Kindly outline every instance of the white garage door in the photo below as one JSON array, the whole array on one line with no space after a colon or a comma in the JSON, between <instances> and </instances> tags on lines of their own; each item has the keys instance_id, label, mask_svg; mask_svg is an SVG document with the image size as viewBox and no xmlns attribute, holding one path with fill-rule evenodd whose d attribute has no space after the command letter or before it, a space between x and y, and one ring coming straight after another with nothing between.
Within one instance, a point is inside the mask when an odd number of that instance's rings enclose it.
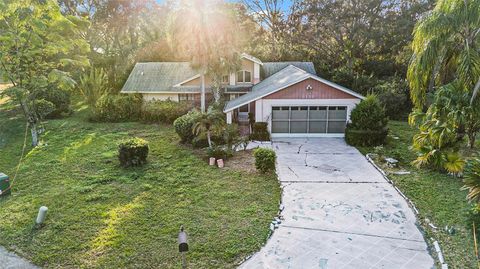
<instances>
[{"instance_id":1,"label":"white garage door","mask_svg":"<svg viewBox=\"0 0 480 269\"><path fill-rule=\"evenodd\" d=\"M347 117L347 106L274 106L272 109L272 133L285 133L300 134L305 133L316 134L320 134L324 133L329 134L333 134L344 133Z\"/></svg>"}]
</instances>

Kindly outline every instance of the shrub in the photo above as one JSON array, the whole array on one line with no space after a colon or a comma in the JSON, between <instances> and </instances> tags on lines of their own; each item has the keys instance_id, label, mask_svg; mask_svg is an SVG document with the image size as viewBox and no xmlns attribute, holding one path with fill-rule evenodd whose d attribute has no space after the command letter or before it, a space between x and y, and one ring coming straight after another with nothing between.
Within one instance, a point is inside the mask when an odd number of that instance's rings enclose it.
<instances>
[{"instance_id":1,"label":"shrub","mask_svg":"<svg viewBox=\"0 0 480 269\"><path fill-rule=\"evenodd\" d=\"M35 107L35 111L37 115L40 119L44 119L44 118L55 110L55 105L49 101L48 101L44 99L39 99L41 100L35 100L34 103Z\"/></svg>"},{"instance_id":2,"label":"shrub","mask_svg":"<svg viewBox=\"0 0 480 269\"><path fill-rule=\"evenodd\" d=\"M71 96L69 92L53 87L46 88L36 91L36 99L42 99L47 101L53 104L54 109L44 116L46 118L57 118L62 116L71 114L72 111L70 107L71 101Z\"/></svg>"},{"instance_id":3,"label":"shrub","mask_svg":"<svg viewBox=\"0 0 480 269\"><path fill-rule=\"evenodd\" d=\"M90 118L95 121L108 122L116 122L132 120L137 120L140 114L142 104L142 100L141 96L128 94L110 95L106 94L101 97L97 102L93 110L93 116Z\"/></svg>"},{"instance_id":4,"label":"shrub","mask_svg":"<svg viewBox=\"0 0 480 269\"><path fill-rule=\"evenodd\" d=\"M270 135L268 131L267 124L269 123L263 122L257 122L253 124L252 133L250 136L251 141L252 140L265 141L269 141L270 139Z\"/></svg>"},{"instance_id":5,"label":"shrub","mask_svg":"<svg viewBox=\"0 0 480 269\"><path fill-rule=\"evenodd\" d=\"M161 123L172 123L178 118L183 115L187 114L187 112L193 108L193 104L188 102L177 102L169 100L164 101L151 101L145 103L142 109L142 120L148 122Z\"/></svg>"},{"instance_id":6,"label":"shrub","mask_svg":"<svg viewBox=\"0 0 480 269\"><path fill-rule=\"evenodd\" d=\"M91 107L95 106L97 100L103 95L108 93L108 88L107 84L108 80L107 76L103 69L96 69L92 68L89 73L85 73L80 77L80 81L78 86L80 93L84 96L85 100Z\"/></svg>"},{"instance_id":7,"label":"shrub","mask_svg":"<svg viewBox=\"0 0 480 269\"><path fill-rule=\"evenodd\" d=\"M468 189L468 193L467 198L472 202L477 204L477 207L480 211L480 158L474 158L467 163L465 171L464 180L464 189Z\"/></svg>"},{"instance_id":8,"label":"shrub","mask_svg":"<svg viewBox=\"0 0 480 269\"><path fill-rule=\"evenodd\" d=\"M264 148L259 148L254 150L255 164L256 168L263 173L274 171L275 169L276 154L273 150Z\"/></svg>"},{"instance_id":9,"label":"shrub","mask_svg":"<svg viewBox=\"0 0 480 269\"><path fill-rule=\"evenodd\" d=\"M148 142L143 139L135 137L136 138L129 139L119 144L119 159L121 166L125 167L134 166L145 165L149 150Z\"/></svg>"},{"instance_id":10,"label":"shrub","mask_svg":"<svg viewBox=\"0 0 480 269\"><path fill-rule=\"evenodd\" d=\"M364 146L370 146L379 145L383 144L388 133L388 129L383 129L379 131L367 130L358 130L350 128L348 123L345 133L345 139L347 143L351 145Z\"/></svg>"},{"instance_id":11,"label":"shrub","mask_svg":"<svg viewBox=\"0 0 480 269\"><path fill-rule=\"evenodd\" d=\"M240 133L237 124L228 124L224 130L223 137L225 143L228 151L234 150L235 149L234 147L239 144L240 137Z\"/></svg>"},{"instance_id":12,"label":"shrub","mask_svg":"<svg viewBox=\"0 0 480 269\"><path fill-rule=\"evenodd\" d=\"M207 153L208 157L213 157L216 159L226 159L227 157L227 153L223 148L216 146L212 146L207 149Z\"/></svg>"},{"instance_id":13,"label":"shrub","mask_svg":"<svg viewBox=\"0 0 480 269\"><path fill-rule=\"evenodd\" d=\"M174 127L177 134L180 138L181 139L181 143L192 143L195 136L193 130L193 126L201 115L199 111L197 110L193 110L191 111L190 111L186 114L179 117L173 122Z\"/></svg>"},{"instance_id":14,"label":"shrub","mask_svg":"<svg viewBox=\"0 0 480 269\"><path fill-rule=\"evenodd\" d=\"M387 126L388 120L385 114L385 112L378 99L375 95L369 95L366 99L361 101L352 111L350 116L351 122L347 126L345 133L346 142L351 145L368 146L373 146L382 144L385 142L388 132Z\"/></svg>"},{"instance_id":15,"label":"shrub","mask_svg":"<svg viewBox=\"0 0 480 269\"><path fill-rule=\"evenodd\" d=\"M209 146L208 143L207 139L203 137L195 137L191 142L192 146L195 148L204 148Z\"/></svg>"}]
</instances>

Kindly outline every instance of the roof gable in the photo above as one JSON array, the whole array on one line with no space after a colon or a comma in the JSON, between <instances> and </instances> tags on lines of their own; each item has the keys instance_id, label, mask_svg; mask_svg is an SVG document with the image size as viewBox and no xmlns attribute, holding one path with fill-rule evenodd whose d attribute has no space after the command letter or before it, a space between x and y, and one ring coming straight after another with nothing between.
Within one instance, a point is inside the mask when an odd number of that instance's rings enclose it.
<instances>
[{"instance_id":1,"label":"roof gable","mask_svg":"<svg viewBox=\"0 0 480 269\"><path fill-rule=\"evenodd\" d=\"M356 98L363 99L365 98L361 95L344 87L327 80L326 80L292 65L290 65L257 84L253 86L252 91L233 100L228 102L225 107L224 112L227 112L264 97L298 83L308 79L313 79L336 89L344 92Z\"/></svg>"},{"instance_id":2,"label":"roof gable","mask_svg":"<svg viewBox=\"0 0 480 269\"><path fill-rule=\"evenodd\" d=\"M289 62L265 62L262 67L262 75L265 79L276 73L280 71L290 65L294 66L303 70L311 74L316 75L316 72L314 66L312 62L306 62L293 61Z\"/></svg>"}]
</instances>

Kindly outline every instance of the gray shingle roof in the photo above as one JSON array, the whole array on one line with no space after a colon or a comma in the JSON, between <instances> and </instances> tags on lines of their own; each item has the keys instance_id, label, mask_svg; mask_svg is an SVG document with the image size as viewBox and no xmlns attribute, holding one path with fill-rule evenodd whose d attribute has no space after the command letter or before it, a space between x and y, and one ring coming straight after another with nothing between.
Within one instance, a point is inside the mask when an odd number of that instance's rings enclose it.
<instances>
[{"instance_id":1,"label":"gray shingle roof","mask_svg":"<svg viewBox=\"0 0 480 269\"><path fill-rule=\"evenodd\" d=\"M259 99L281 89L302 81L308 78L313 78L333 87L359 98L363 99L363 96L355 92L344 87L319 77L304 70L292 65L288 65L288 66L276 73L268 77L259 83L253 86L252 91L237 98L227 103L224 109L224 113L230 111L243 105Z\"/></svg>"},{"instance_id":2,"label":"gray shingle roof","mask_svg":"<svg viewBox=\"0 0 480 269\"><path fill-rule=\"evenodd\" d=\"M286 67L290 65L292 65L316 76L316 72L314 66L312 62L264 62L262 67L263 69L263 77L266 78L278 72Z\"/></svg>"},{"instance_id":3,"label":"gray shingle roof","mask_svg":"<svg viewBox=\"0 0 480 269\"><path fill-rule=\"evenodd\" d=\"M130 74L121 91L122 93L143 92L161 92L165 91L178 92L178 91L187 92L198 91L198 87L173 87L173 86L190 78L198 74L198 72L193 69L188 62L150 62L146 63L137 63Z\"/></svg>"}]
</instances>

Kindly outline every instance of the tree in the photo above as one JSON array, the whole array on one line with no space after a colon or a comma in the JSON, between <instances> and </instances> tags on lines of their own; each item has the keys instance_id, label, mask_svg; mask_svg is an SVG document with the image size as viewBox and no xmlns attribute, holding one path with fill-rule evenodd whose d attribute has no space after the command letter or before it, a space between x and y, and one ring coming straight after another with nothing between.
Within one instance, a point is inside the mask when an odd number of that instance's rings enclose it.
<instances>
[{"instance_id":1,"label":"tree","mask_svg":"<svg viewBox=\"0 0 480 269\"><path fill-rule=\"evenodd\" d=\"M181 1L179 9L174 13L172 26L169 32L171 45L177 48L177 53L190 60L193 67L199 70L201 82L201 111L205 113L205 77L210 73L213 77L214 83L218 84L222 76L228 74L238 64L239 58L239 51L245 41L241 29L237 29L237 23L236 11L231 4L227 4L217 0L194 0L192 1ZM215 94L215 100L218 101L218 94Z\"/></svg>"},{"instance_id":2,"label":"tree","mask_svg":"<svg viewBox=\"0 0 480 269\"><path fill-rule=\"evenodd\" d=\"M426 93L432 91L439 86L447 84L457 79L470 93L472 102L480 84L480 49L479 45L480 35L480 0L439 0L432 12L420 20L415 27L412 45L413 53L407 75L411 89L411 97L415 106L420 109L426 104Z\"/></svg>"},{"instance_id":3,"label":"tree","mask_svg":"<svg viewBox=\"0 0 480 269\"><path fill-rule=\"evenodd\" d=\"M435 99L433 104L428 108L423 126L419 135L433 135L437 131L432 127L445 126L450 126L450 130L460 137L466 132L469 138L471 149L475 144L475 138L480 128L480 100L476 94L480 85L480 50L479 46L480 34L480 0L440 0L433 11L418 22L415 28L412 46L413 53L407 75L411 90L411 98L417 110L413 116L420 114L426 105L427 92L434 93ZM431 125L431 121L436 121L435 125Z\"/></svg>"},{"instance_id":4,"label":"tree","mask_svg":"<svg viewBox=\"0 0 480 269\"><path fill-rule=\"evenodd\" d=\"M193 127L193 132L197 135L205 135L207 138L208 144L211 149L212 144L211 137L213 131L220 129L224 126L225 122L224 114L220 111L217 110L210 107L206 113L202 113L197 120Z\"/></svg>"},{"instance_id":5,"label":"tree","mask_svg":"<svg viewBox=\"0 0 480 269\"><path fill-rule=\"evenodd\" d=\"M472 159L467 165L465 173L464 186L465 187L462 188L470 190L467 196L467 199L478 204L480 204L480 158L475 158L477 159Z\"/></svg>"},{"instance_id":6,"label":"tree","mask_svg":"<svg viewBox=\"0 0 480 269\"><path fill-rule=\"evenodd\" d=\"M154 0L59 0L63 14L86 17L92 24L84 36L92 48L89 58L94 67L103 69L106 73L109 89L119 91L136 61L164 61L173 59L168 47L162 46L159 50L158 45L166 44L166 28L168 15L170 11L170 2L160 4Z\"/></svg>"},{"instance_id":7,"label":"tree","mask_svg":"<svg viewBox=\"0 0 480 269\"><path fill-rule=\"evenodd\" d=\"M31 131L33 147L38 144L38 125L45 112L39 108L52 109L43 99L39 100L36 92L52 87L63 89L71 89L75 83L69 71L88 66L88 61L85 55L89 50L89 46L81 36L81 32L88 27L88 22L77 17L69 16L63 16L60 12L60 8L54 0L37 1L31 0L0 0L0 52L0 63L2 72L8 81L13 85L5 92L12 100L20 105Z\"/></svg>"}]
</instances>

